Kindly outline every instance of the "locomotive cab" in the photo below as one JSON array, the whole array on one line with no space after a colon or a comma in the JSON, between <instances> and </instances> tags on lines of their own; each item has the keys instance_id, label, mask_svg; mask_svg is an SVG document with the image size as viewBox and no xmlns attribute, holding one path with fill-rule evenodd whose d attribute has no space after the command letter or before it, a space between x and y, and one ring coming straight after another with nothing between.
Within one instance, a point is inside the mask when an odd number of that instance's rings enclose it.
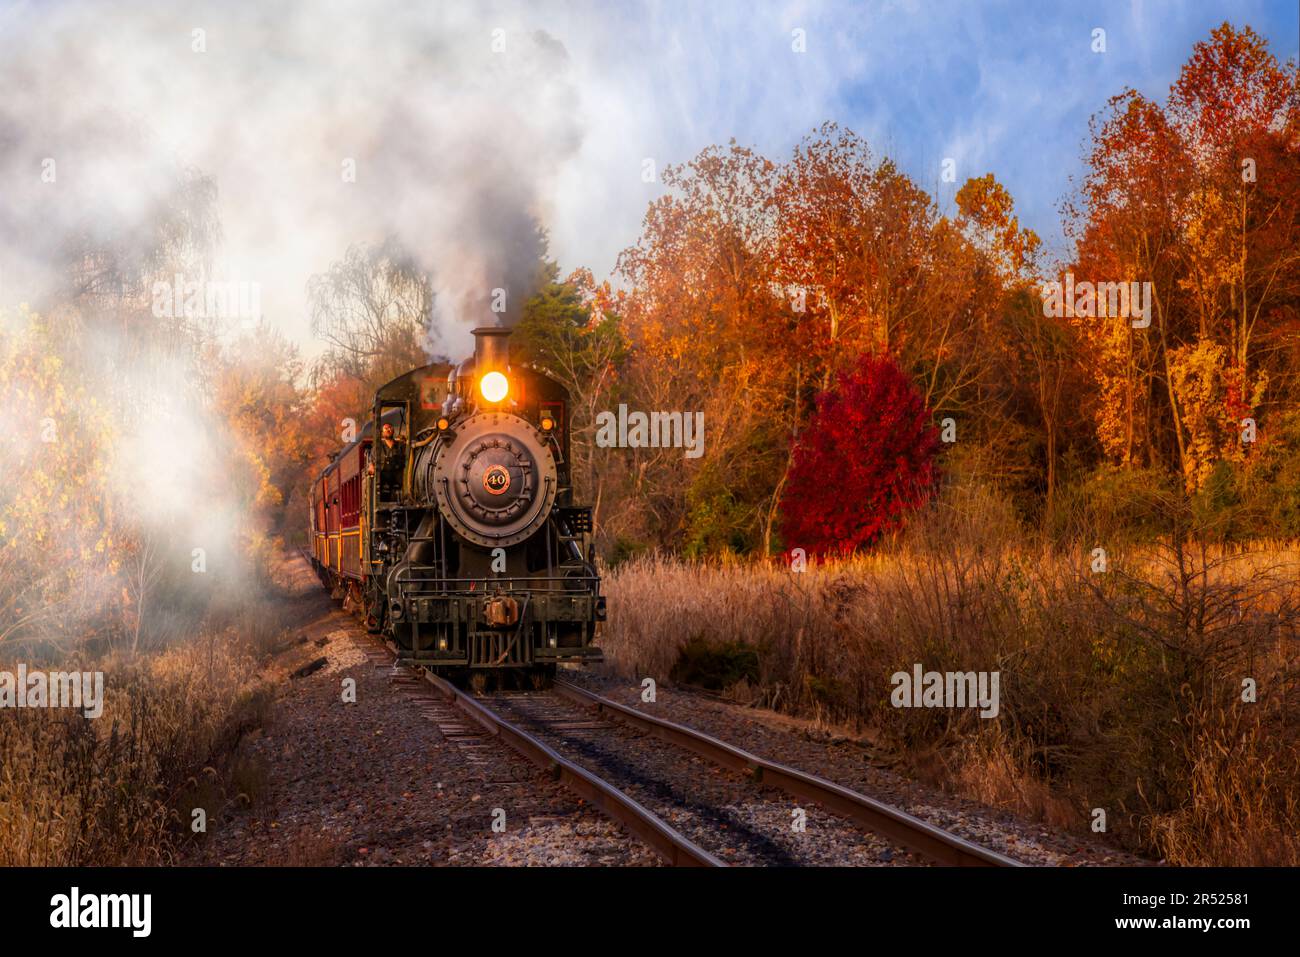
<instances>
[{"instance_id":1,"label":"locomotive cab","mask_svg":"<svg viewBox=\"0 0 1300 957\"><path fill-rule=\"evenodd\" d=\"M401 503L405 487L405 468L410 452L406 424L409 417L406 402L393 404L383 404L378 407L375 421L377 428L372 424L367 428L374 431L368 437L370 452L370 464L373 468L377 508ZM391 447L385 437L391 431Z\"/></svg>"}]
</instances>

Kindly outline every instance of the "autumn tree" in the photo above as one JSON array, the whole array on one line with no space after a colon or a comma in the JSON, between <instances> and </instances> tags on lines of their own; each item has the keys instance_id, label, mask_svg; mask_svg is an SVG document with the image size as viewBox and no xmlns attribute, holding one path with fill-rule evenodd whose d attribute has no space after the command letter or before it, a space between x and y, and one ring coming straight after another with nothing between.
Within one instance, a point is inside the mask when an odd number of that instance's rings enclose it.
<instances>
[{"instance_id":1,"label":"autumn tree","mask_svg":"<svg viewBox=\"0 0 1300 957\"><path fill-rule=\"evenodd\" d=\"M967 181L956 194L955 200L963 218L973 234L973 238L992 258L1002 279L1007 282L1034 277L1034 260L1042 241L1033 230L1021 226L1014 210L1014 201L1009 191L990 173Z\"/></svg>"},{"instance_id":2,"label":"autumn tree","mask_svg":"<svg viewBox=\"0 0 1300 957\"><path fill-rule=\"evenodd\" d=\"M776 484L785 465L785 445L793 420L796 356L805 346L796 335L790 302L780 293L775 272L775 164L733 141L727 148L711 147L685 165L666 168L662 177L669 192L649 206L639 242L620 255L618 271L631 287L623 312L632 355L626 370L624 396L641 410L703 412L706 432L702 457L686 460L682 448L624 450L628 482L625 493L638 510L639 530L628 532L665 545L684 540L691 550L744 550L760 546L769 533L774 515Z\"/></svg>"},{"instance_id":3,"label":"autumn tree","mask_svg":"<svg viewBox=\"0 0 1300 957\"><path fill-rule=\"evenodd\" d=\"M285 507L310 460L315 438L306 429L302 388L304 369L295 346L265 324L235 342L220 358L213 399L214 410L225 425L231 442L230 454L242 461L244 469L232 469L232 477L244 475L247 485L240 488L249 514L255 517L261 534L281 534L288 523L302 522L302 516L285 514Z\"/></svg>"},{"instance_id":4,"label":"autumn tree","mask_svg":"<svg viewBox=\"0 0 1300 957\"><path fill-rule=\"evenodd\" d=\"M308 443L308 462L319 467L328 463L329 457L364 426L374 401L374 391L366 382L334 370L329 370L316 378L305 401L303 427Z\"/></svg>"},{"instance_id":5,"label":"autumn tree","mask_svg":"<svg viewBox=\"0 0 1300 957\"><path fill-rule=\"evenodd\" d=\"M642 408L681 409L686 397L708 409L709 446L698 465L684 464L662 450L631 454L629 498L643 507L644 521L667 544L680 538L689 550L769 550L794 448L815 396L864 353L889 354L918 385L927 406L960 419L967 446L1024 439L1039 423L1021 415L1007 428L1008 403L1018 399L1005 376L1011 364L1004 306L1009 284L1026 282L1039 240L1017 222L1009 193L990 176L971 183L962 193L964 208L955 220L940 215L932 199L888 160L876 160L864 140L829 123L802 141L787 164L776 165L741 147L707 150L690 163L665 173L670 193L650 206L640 241L619 260L629 286L625 319L632 350L623 386ZM1040 468L1026 451L986 457L1000 475Z\"/></svg>"},{"instance_id":6,"label":"autumn tree","mask_svg":"<svg viewBox=\"0 0 1300 957\"><path fill-rule=\"evenodd\" d=\"M596 416L609 406L619 382L620 369L628 354L618 312L620 299L607 282L597 283L589 270L577 270L561 283L557 264L549 261L544 268L542 287L523 304L521 321L515 328L510 345L512 362L529 362L560 382L570 393L569 430L572 464L579 500L593 504L599 526L612 460L618 450L598 449L596 442Z\"/></svg>"},{"instance_id":7,"label":"autumn tree","mask_svg":"<svg viewBox=\"0 0 1300 957\"><path fill-rule=\"evenodd\" d=\"M349 247L342 259L308 281L307 290L313 334L324 340L330 348L314 370L318 378L327 379L334 374L345 375L374 387L428 361L426 351L433 306L431 283L412 257L391 240L377 245L359 244Z\"/></svg>"},{"instance_id":8,"label":"autumn tree","mask_svg":"<svg viewBox=\"0 0 1300 957\"><path fill-rule=\"evenodd\" d=\"M781 500L781 533L786 549L801 548L811 555L844 555L872 545L883 535L901 526L907 515L930 499L937 486L939 434L918 390L888 355L864 353L852 368L838 375L833 388L817 396L816 412L795 449L793 467Z\"/></svg>"},{"instance_id":9,"label":"autumn tree","mask_svg":"<svg viewBox=\"0 0 1300 957\"><path fill-rule=\"evenodd\" d=\"M978 342L983 314L975 283L976 257L960 231L939 216L932 199L888 159L877 161L861 137L834 124L826 124L803 141L780 171L777 188L777 274L782 284L802 303L798 333L811 368L808 380L825 390L833 372L865 350L886 350L923 381L928 401L951 410L972 400L976 393L971 387L984 373Z\"/></svg>"},{"instance_id":10,"label":"autumn tree","mask_svg":"<svg viewBox=\"0 0 1300 957\"><path fill-rule=\"evenodd\" d=\"M1012 487L1037 499L1041 509L1032 505L1024 511L1046 517L1052 515L1063 480L1078 479L1078 474L1062 476L1067 457L1077 463L1095 461L1096 454L1088 417L1092 408L1086 372L1081 357L1079 336L1069 321L1044 315L1039 291L1024 283L1008 289L999 319L1006 338L998 369L1007 399L1004 408L1007 420L1028 436L1029 467L1022 482Z\"/></svg>"},{"instance_id":11,"label":"autumn tree","mask_svg":"<svg viewBox=\"0 0 1300 957\"><path fill-rule=\"evenodd\" d=\"M0 460L4 461L7 479L0 487L0 648L15 641L61 643L82 639L75 631L94 609L113 602L112 579L120 560L111 501L103 485L120 431L110 409L97 399L86 376L62 354L68 326L26 311L18 316L10 331L0 315L0 418L6 425L0 432Z\"/></svg>"},{"instance_id":12,"label":"autumn tree","mask_svg":"<svg viewBox=\"0 0 1300 957\"><path fill-rule=\"evenodd\" d=\"M1039 239L1016 220L1010 195L991 175L969 182L959 193L959 217L941 216L933 199L888 159L877 159L857 134L827 123L799 144L778 179L778 275L784 286L799 293L806 307L798 317L803 362L812 367L806 381L825 389L833 372L866 351L885 350L918 382L928 405L961 418L968 436L998 435L1004 397L994 373L1001 348L998 312L1006 287L1030 273Z\"/></svg>"},{"instance_id":13,"label":"autumn tree","mask_svg":"<svg viewBox=\"0 0 1300 957\"><path fill-rule=\"evenodd\" d=\"M357 434L369 418L376 389L392 379L429 362L429 339L434 300L430 277L396 241L389 239L377 244L360 243L349 247L341 259L307 281L307 293L313 333L327 344L326 352L315 359L305 377L310 394L303 402L304 463L291 483L293 493L282 496L295 512L305 511L306 488L313 470L323 467L340 446Z\"/></svg>"},{"instance_id":14,"label":"autumn tree","mask_svg":"<svg viewBox=\"0 0 1300 957\"><path fill-rule=\"evenodd\" d=\"M1067 320L1043 314L1038 257L1041 242L1036 233L1020 224L1011 192L990 173L969 180L956 192L957 223L977 253L976 279L992 306L987 334L981 338L982 360L991 371L979 386L995 413L978 435L992 458L1003 463L993 472L1029 513L1051 514L1061 477L1061 460L1066 449L1076 448L1085 393L1080 372L1077 338Z\"/></svg>"},{"instance_id":15,"label":"autumn tree","mask_svg":"<svg viewBox=\"0 0 1300 957\"><path fill-rule=\"evenodd\" d=\"M1076 276L1108 281L1147 281L1152 289L1150 328L1136 328L1124 317L1078 320L1080 331L1090 342L1099 397L1096 430L1104 450L1117 462L1160 467L1179 474L1188 490L1201 488L1218 461L1246 459L1252 446L1242 440L1244 420L1265 417L1294 387L1287 341L1295 319L1300 171L1297 148L1296 64L1279 65L1257 33L1223 24L1195 48L1163 107L1131 90L1116 96L1093 125L1093 142L1079 196L1066 204L1067 228L1077 239Z\"/></svg>"}]
</instances>

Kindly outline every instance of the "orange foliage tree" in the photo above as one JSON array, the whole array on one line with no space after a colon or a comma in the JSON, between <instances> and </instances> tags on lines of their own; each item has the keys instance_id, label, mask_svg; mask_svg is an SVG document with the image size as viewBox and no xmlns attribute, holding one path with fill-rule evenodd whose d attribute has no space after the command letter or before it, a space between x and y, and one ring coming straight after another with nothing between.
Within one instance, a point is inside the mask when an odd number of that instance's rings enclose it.
<instances>
[{"instance_id":1,"label":"orange foliage tree","mask_svg":"<svg viewBox=\"0 0 1300 957\"><path fill-rule=\"evenodd\" d=\"M5 464L6 481L0 485L0 648L7 640L35 636L57 642L69 637L90 609L112 599L111 577L118 561L111 501L103 485L118 432L113 415L59 350L59 331L41 316L24 312L13 332L0 331L0 420L6 424L0 435L0 460Z\"/></svg>"},{"instance_id":2,"label":"orange foliage tree","mask_svg":"<svg viewBox=\"0 0 1300 957\"><path fill-rule=\"evenodd\" d=\"M1078 239L1075 277L1109 281L1146 281L1152 284L1151 327L1135 329L1125 317L1078 320L1079 329L1091 345L1091 371L1099 393L1095 425L1102 447L1115 461L1164 468L1180 475L1189 491L1202 487L1218 461L1243 460L1252 452L1245 421L1266 418L1294 388L1294 370L1285 340L1294 326L1300 283L1300 112L1296 99L1296 64L1280 65L1257 33L1223 24L1195 48L1163 107L1130 90L1114 98L1103 116L1094 121L1088 169L1077 198L1066 204L1067 227Z\"/></svg>"}]
</instances>

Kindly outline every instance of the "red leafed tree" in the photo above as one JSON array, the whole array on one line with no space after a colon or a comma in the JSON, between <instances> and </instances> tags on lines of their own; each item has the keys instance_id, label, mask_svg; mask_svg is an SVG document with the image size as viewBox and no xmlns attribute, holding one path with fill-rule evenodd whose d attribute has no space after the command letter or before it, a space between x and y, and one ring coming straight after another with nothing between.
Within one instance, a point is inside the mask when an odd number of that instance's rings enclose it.
<instances>
[{"instance_id":1,"label":"red leafed tree","mask_svg":"<svg viewBox=\"0 0 1300 957\"><path fill-rule=\"evenodd\" d=\"M811 555L847 554L874 543L881 535L900 526L908 513L927 502L937 488L939 436L921 394L890 356L864 354L853 367L840 374L834 386L817 397L817 412L798 441L781 503L781 529L786 548L802 548Z\"/></svg>"}]
</instances>

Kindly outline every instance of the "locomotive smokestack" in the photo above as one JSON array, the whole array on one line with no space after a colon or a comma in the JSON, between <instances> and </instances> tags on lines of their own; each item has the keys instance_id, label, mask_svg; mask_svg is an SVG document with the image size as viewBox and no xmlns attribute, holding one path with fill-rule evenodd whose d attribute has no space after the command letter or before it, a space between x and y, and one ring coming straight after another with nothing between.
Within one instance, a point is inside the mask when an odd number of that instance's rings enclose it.
<instances>
[{"instance_id":1,"label":"locomotive smokestack","mask_svg":"<svg viewBox=\"0 0 1300 957\"><path fill-rule=\"evenodd\" d=\"M508 367L508 338L511 332L510 328L496 327L480 327L473 330L475 341L475 374L480 377L490 371L498 371L504 373Z\"/></svg>"}]
</instances>

